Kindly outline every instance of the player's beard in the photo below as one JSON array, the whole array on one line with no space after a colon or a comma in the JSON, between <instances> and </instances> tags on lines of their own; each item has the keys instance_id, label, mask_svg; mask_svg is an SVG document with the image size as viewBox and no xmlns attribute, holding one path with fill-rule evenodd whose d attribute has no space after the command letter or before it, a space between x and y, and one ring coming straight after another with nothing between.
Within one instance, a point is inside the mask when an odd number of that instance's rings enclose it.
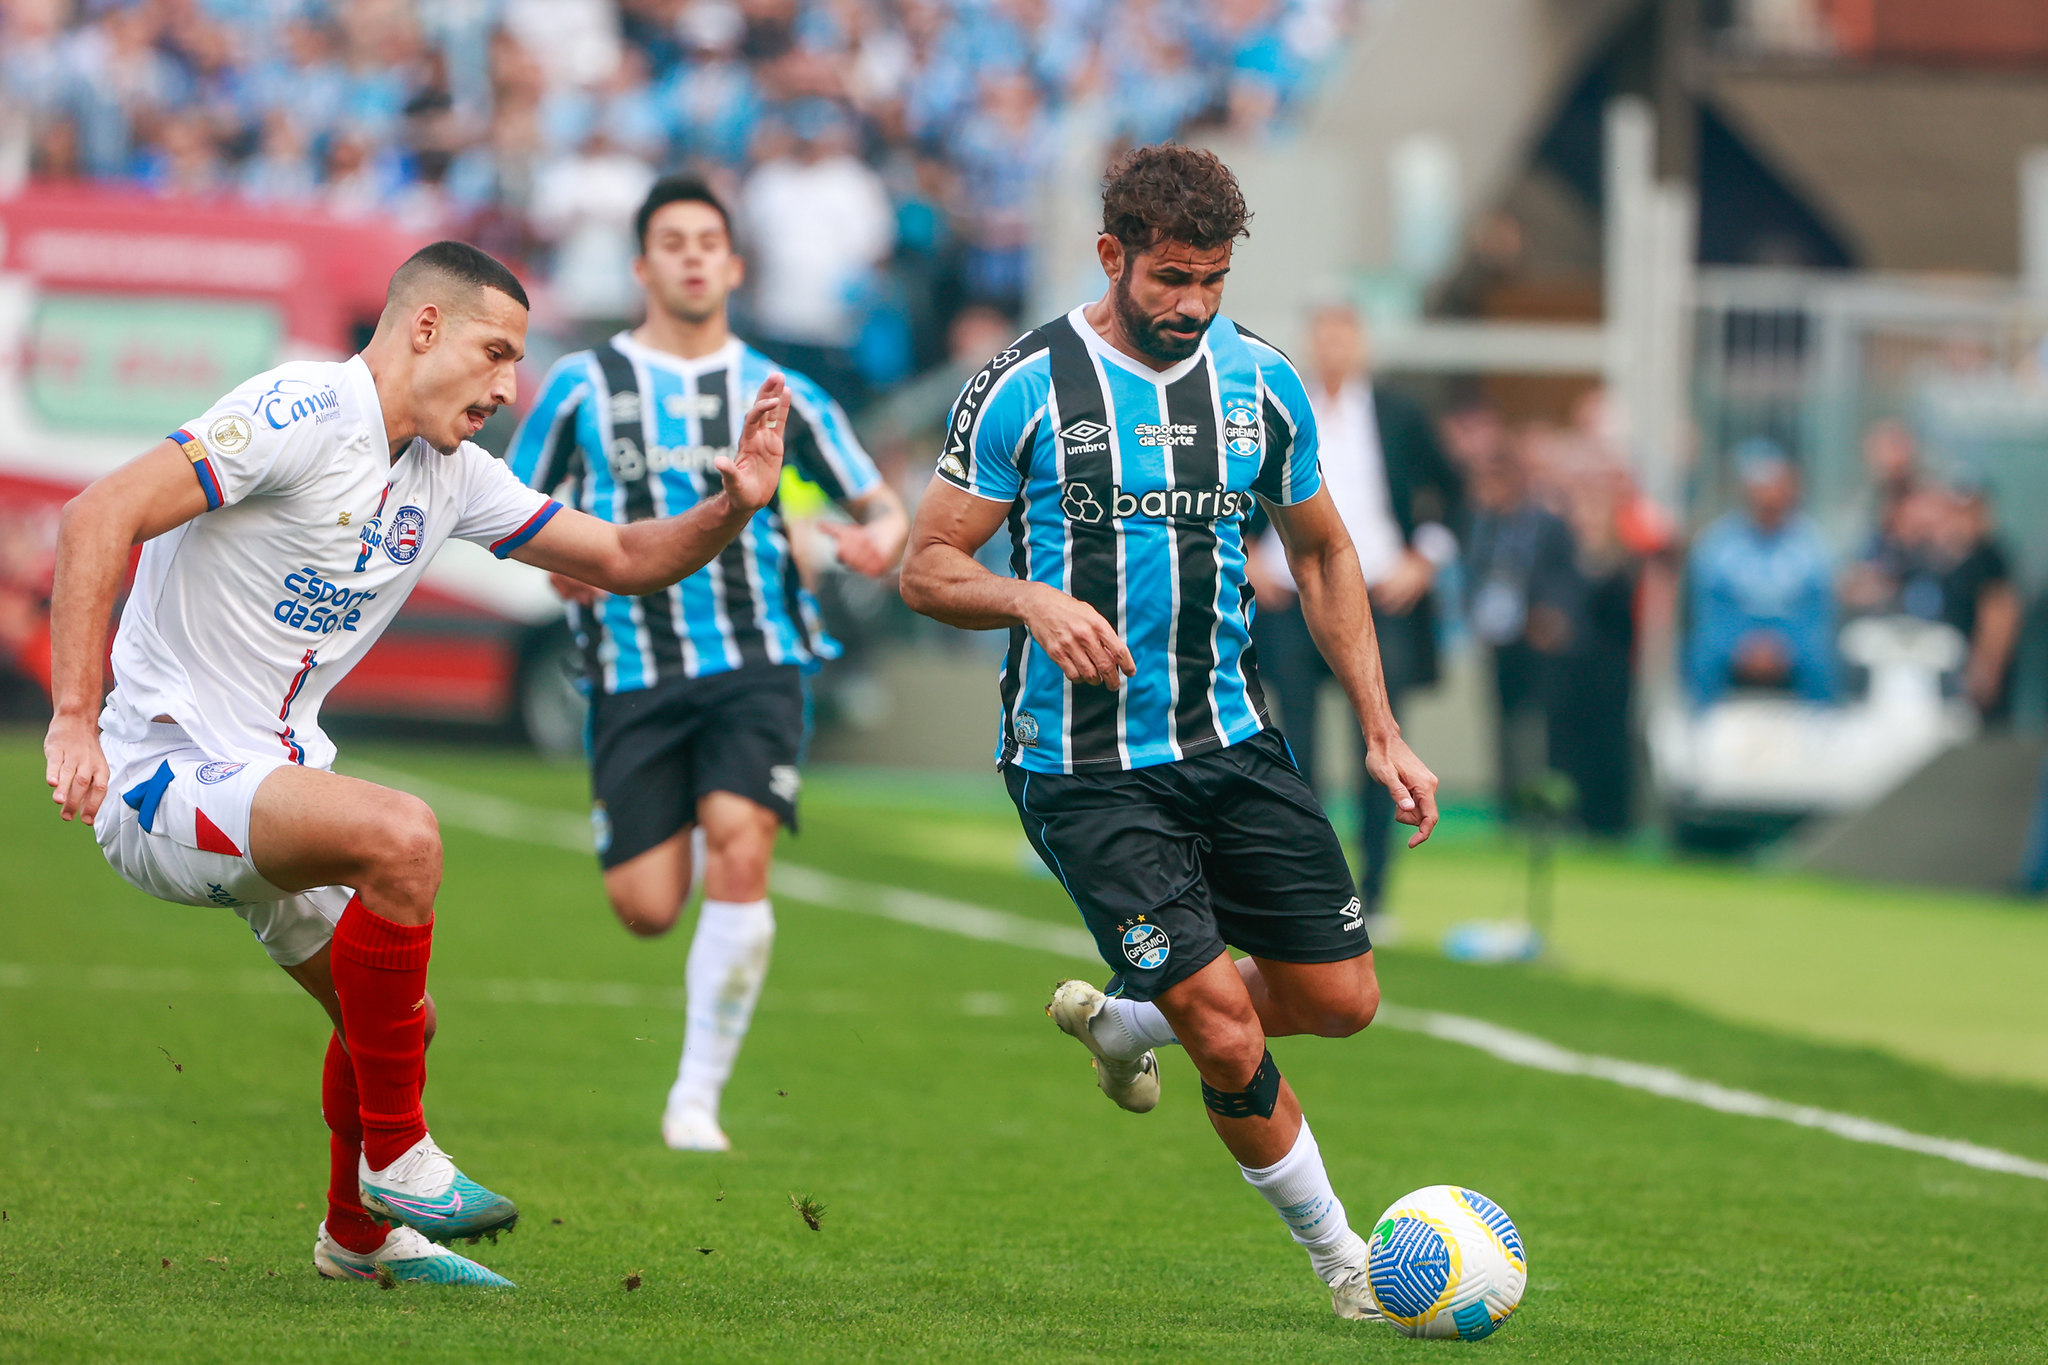
<instances>
[{"instance_id":1,"label":"player's beard","mask_svg":"<svg viewBox=\"0 0 2048 1365\"><path fill-rule=\"evenodd\" d=\"M701 300L686 300L679 296L655 296L654 300L668 314L679 321L692 326L700 326L720 316L726 308L726 297L722 294Z\"/></svg>"},{"instance_id":2,"label":"player's beard","mask_svg":"<svg viewBox=\"0 0 2048 1365\"><path fill-rule=\"evenodd\" d=\"M1201 328L1188 338L1169 333L1160 322L1152 318L1137 304L1130 290L1131 273L1127 272L1117 282L1112 295L1118 318L1126 334L1140 351L1150 358L1168 364L1177 363L1193 355L1200 345L1212 318L1203 322Z\"/></svg>"}]
</instances>

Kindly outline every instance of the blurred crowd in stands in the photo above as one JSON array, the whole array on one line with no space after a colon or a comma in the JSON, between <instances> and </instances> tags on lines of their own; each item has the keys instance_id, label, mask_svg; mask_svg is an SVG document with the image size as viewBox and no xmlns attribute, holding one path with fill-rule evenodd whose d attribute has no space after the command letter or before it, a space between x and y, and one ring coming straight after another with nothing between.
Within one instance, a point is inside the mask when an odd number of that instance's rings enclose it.
<instances>
[{"instance_id":1,"label":"blurred crowd in stands","mask_svg":"<svg viewBox=\"0 0 2048 1365\"><path fill-rule=\"evenodd\" d=\"M424 235L463 235L547 284L542 316L608 327L633 310L631 213L659 170L700 169L738 206L754 271L748 330L857 407L869 393L939 361L953 314L975 304L1020 317L1028 285L1032 193L1068 115L1085 119L1090 139L1139 143L1210 127L1258 136L1294 115L1358 0L120 0L0 0L0 104L25 112L32 173L43 179L138 183L162 194L392 216Z\"/></svg>"},{"instance_id":2,"label":"blurred crowd in stands","mask_svg":"<svg viewBox=\"0 0 2048 1365\"><path fill-rule=\"evenodd\" d=\"M1676 694L1690 707L1707 707L1737 692L1829 704L1853 701L1862 682L1839 656L1839 628L1853 616L1908 617L1953 629L1959 660L1943 689L1993 726L2007 719L2026 606L2014 558L1997 534L1989 489L1957 474L1939 478L1907 423L1877 420L1864 434L1865 481L1848 539L1830 539L1804 510L1797 463L1772 441L1754 438L1705 468L1730 470L1735 505L1690 535L1636 486L1617 415L1600 388L1582 393L1565 421L1511 420L1481 386L1454 393L1434 413L1373 375L1364 330L1350 310L1333 306L1314 319L1300 360L1318 416L1326 481L1354 539L1371 592L1382 656L1395 705L1439 682L1442 643L1474 645L1493 714L1497 809L1508 818L1569 816L1593 835L1625 836L1638 820L1638 684L1674 661ZM1278 546L1268 535L1253 558L1260 671L1291 735L1313 734L1316 692L1330 677L1300 621ZM1357 791L1369 864L1385 843L1389 810L1368 782ZM1369 904L1378 888L1370 867L1362 890Z\"/></svg>"},{"instance_id":3,"label":"blurred crowd in stands","mask_svg":"<svg viewBox=\"0 0 2048 1365\"><path fill-rule=\"evenodd\" d=\"M1838 556L1800 506L1800 478L1790 458L1768 439L1752 439L1734 452L1742 503L1708 527L1694 545L1689 564L1691 627L1688 666L1693 697L1706 704L1739 687L1782 690L1808 700L1828 703L1843 696L1845 679L1834 646L1839 625L1847 616L1907 616L1954 629L1965 647L1953 688L1987 721L2003 720L2009 705L2013 666L2024 613L2011 556L1998 537L1987 489L1966 477L1934 478L1924 466L1913 431L1898 420L1873 423L1863 437L1866 483L1854 544Z\"/></svg>"}]
</instances>

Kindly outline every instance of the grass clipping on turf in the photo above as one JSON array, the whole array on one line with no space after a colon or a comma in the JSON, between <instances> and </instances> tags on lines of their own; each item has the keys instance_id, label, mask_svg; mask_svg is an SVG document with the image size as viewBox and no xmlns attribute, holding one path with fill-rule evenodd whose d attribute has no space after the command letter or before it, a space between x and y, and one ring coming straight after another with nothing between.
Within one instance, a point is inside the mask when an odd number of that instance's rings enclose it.
<instances>
[{"instance_id":1,"label":"grass clipping on turf","mask_svg":"<svg viewBox=\"0 0 2048 1365\"><path fill-rule=\"evenodd\" d=\"M791 1205L811 1230L816 1232L821 1230L821 1220L827 1206L810 1195L799 1195L793 1192L789 1196Z\"/></svg>"}]
</instances>

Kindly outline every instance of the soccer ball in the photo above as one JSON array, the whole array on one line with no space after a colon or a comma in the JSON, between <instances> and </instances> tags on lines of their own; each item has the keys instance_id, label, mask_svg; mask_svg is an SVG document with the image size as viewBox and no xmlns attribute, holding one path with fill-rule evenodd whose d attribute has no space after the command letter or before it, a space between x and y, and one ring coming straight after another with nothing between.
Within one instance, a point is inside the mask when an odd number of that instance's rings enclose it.
<instances>
[{"instance_id":1,"label":"soccer ball","mask_svg":"<svg viewBox=\"0 0 2048 1365\"><path fill-rule=\"evenodd\" d=\"M1390 1322L1406 1336L1476 1340L1490 1335L1515 1311L1526 1285L1527 1263L1521 1236L1506 1213L1495 1203L1475 1191L1447 1184L1421 1188L1395 1202L1381 1215L1369 1238L1368 1276L1371 1293Z\"/></svg>"}]
</instances>

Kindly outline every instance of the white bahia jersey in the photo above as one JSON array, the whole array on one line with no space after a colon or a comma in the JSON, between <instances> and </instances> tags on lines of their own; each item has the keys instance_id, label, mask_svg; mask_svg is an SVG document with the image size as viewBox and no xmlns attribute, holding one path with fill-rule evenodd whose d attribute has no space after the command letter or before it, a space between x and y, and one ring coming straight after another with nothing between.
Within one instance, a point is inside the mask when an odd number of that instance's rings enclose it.
<instances>
[{"instance_id":1,"label":"white bahia jersey","mask_svg":"<svg viewBox=\"0 0 2048 1365\"><path fill-rule=\"evenodd\" d=\"M451 535L485 545L501 559L533 537L560 506L525 486L498 460L471 443L446 456L417 438L393 462L377 393L366 363L357 356L343 363L292 362L251 379L170 438L182 447L206 496L209 511L145 544L112 653L116 683L100 722L111 738L139 743L154 717L174 719L204 750L222 759L265 756L318 767L331 765L335 749L317 725L321 701L386 628L442 543Z\"/></svg>"}]
</instances>

